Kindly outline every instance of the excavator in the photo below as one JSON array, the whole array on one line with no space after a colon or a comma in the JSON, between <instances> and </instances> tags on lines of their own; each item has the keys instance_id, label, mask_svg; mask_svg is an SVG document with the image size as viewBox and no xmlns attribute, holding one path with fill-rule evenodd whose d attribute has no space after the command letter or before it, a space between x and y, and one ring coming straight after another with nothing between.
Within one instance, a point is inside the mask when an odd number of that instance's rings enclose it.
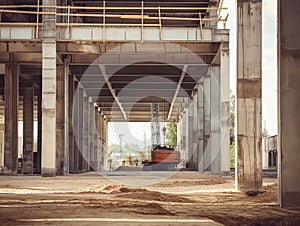
<instances>
[{"instance_id":1,"label":"excavator","mask_svg":"<svg viewBox=\"0 0 300 226\"><path fill-rule=\"evenodd\" d=\"M171 171L176 169L178 164L180 161L180 152L174 150L174 148L169 147L165 146L165 143L163 146L161 145L160 128L160 117L159 104L157 103L151 103L151 135L152 145L151 156L151 160L145 160L142 162L144 171L159 171L157 170L166 171ZM165 135L166 129L165 126L162 130L165 137Z\"/></svg>"}]
</instances>

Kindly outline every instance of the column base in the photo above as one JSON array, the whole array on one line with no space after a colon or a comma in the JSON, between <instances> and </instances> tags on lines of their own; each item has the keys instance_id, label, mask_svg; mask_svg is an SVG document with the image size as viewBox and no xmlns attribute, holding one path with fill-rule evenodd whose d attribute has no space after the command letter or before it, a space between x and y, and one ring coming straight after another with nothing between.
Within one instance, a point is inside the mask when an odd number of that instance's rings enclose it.
<instances>
[{"instance_id":1,"label":"column base","mask_svg":"<svg viewBox=\"0 0 300 226\"><path fill-rule=\"evenodd\" d=\"M292 191L288 192L281 192L280 203L280 207L292 208L299 209L300 209L300 191Z\"/></svg>"},{"instance_id":2,"label":"column base","mask_svg":"<svg viewBox=\"0 0 300 226\"><path fill-rule=\"evenodd\" d=\"M18 175L17 170L14 170L8 169L4 167L3 171L2 169L1 172L2 173L4 174L2 175Z\"/></svg>"},{"instance_id":3,"label":"column base","mask_svg":"<svg viewBox=\"0 0 300 226\"><path fill-rule=\"evenodd\" d=\"M55 177L56 175L56 169L54 168L55 169L47 168L42 168L41 176L44 177Z\"/></svg>"}]
</instances>

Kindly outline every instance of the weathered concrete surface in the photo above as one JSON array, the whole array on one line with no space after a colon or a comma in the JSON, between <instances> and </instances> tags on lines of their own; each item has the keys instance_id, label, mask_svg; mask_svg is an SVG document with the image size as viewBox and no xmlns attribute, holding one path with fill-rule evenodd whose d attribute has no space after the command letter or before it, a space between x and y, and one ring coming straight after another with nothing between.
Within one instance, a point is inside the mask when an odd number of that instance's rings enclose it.
<instances>
[{"instance_id":1,"label":"weathered concrete surface","mask_svg":"<svg viewBox=\"0 0 300 226\"><path fill-rule=\"evenodd\" d=\"M210 83L211 89L210 105L211 115L211 133L210 137L211 145L211 172L216 173L220 173L221 171L221 133L220 135L221 129L221 114L220 107L221 97L220 76L220 66L211 66L211 79Z\"/></svg>"},{"instance_id":2,"label":"weathered concrete surface","mask_svg":"<svg viewBox=\"0 0 300 226\"><path fill-rule=\"evenodd\" d=\"M55 15L43 15L43 25L42 62L42 159L41 163L42 167L41 174L43 176L56 176L56 35L55 28L56 26ZM56 6L56 1L54 0L43 0L43 6ZM44 10L48 12L56 10L52 8L50 10L49 8Z\"/></svg>"},{"instance_id":3,"label":"weathered concrete surface","mask_svg":"<svg viewBox=\"0 0 300 226\"><path fill-rule=\"evenodd\" d=\"M4 174L13 174L11 175L17 174L18 145L18 102L19 88L18 90L19 84L19 65L13 64L7 64L5 70L5 79L4 77L5 83L5 129L4 160Z\"/></svg>"},{"instance_id":4,"label":"weathered concrete surface","mask_svg":"<svg viewBox=\"0 0 300 226\"><path fill-rule=\"evenodd\" d=\"M34 134L34 117L33 119L34 113L34 89L33 84L34 83L30 82L24 88L23 109L23 173L26 174L33 174L33 154Z\"/></svg>"},{"instance_id":5,"label":"weathered concrete surface","mask_svg":"<svg viewBox=\"0 0 300 226\"><path fill-rule=\"evenodd\" d=\"M204 143L203 147L204 151L203 164L204 168L202 169L205 171L210 171L211 169L211 105L210 107L211 99L211 87L210 82L211 84L211 79L209 76L205 76L204 79L203 85L204 95L204 120L203 124L204 130Z\"/></svg>"},{"instance_id":6,"label":"weathered concrete surface","mask_svg":"<svg viewBox=\"0 0 300 226\"><path fill-rule=\"evenodd\" d=\"M58 65L56 71L56 174L59 175L63 175L64 163L64 66L62 65Z\"/></svg>"},{"instance_id":7,"label":"weathered concrete surface","mask_svg":"<svg viewBox=\"0 0 300 226\"><path fill-rule=\"evenodd\" d=\"M203 83L200 83L199 85L198 83L197 94L197 137L198 135L197 142L198 162L198 171L204 171L204 122L204 98L203 87Z\"/></svg>"},{"instance_id":8,"label":"weathered concrete surface","mask_svg":"<svg viewBox=\"0 0 300 226\"><path fill-rule=\"evenodd\" d=\"M261 145L262 137L262 127L261 123L262 119L261 84L261 66L262 48L261 44L262 40L262 17L261 13L262 9L262 0L237 0L237 7L238 24L237 29L237 106L237 137L236 141L237 151L237 164L236 168L237 172L237 186L239 190L248 191L257 191L262 189L262 149Z\"/></svg>"},{"instance_id":9,"label":"weathered concrete surface","mask_svg":"<svg viewBox=\"0 0 300 226\"><path fill-rule=\"evenodd\" d=\"M281 207L291 207L300 208L300 202L300 135L300 101L299 97L300 83L300 75L299 71L300 57L300 29L299 24L300 6L300 2L296 0L285 1L279 0L279 13L280 17L279 26L279 100L279 138L278 142L279 154L279 201Z\"/></svg>"},{"instance_id":10,"label":"weathered concrete surface","mask_svg":"<svg viewBox=\"0 0 300 226\"><path fill-rule=\"evenodd\" d=\"M221 103L220 101L221 107L221 132L221 172L229 172L230 170L230 113L229 109L230 103L230 87L229 83L230 79L230 73L229 69L230 65L229 58L229 48L228 43L223 43L220 47L221 52L220 67L221 73L220 77L221 99Z\"/></svg>"}]
</instances>

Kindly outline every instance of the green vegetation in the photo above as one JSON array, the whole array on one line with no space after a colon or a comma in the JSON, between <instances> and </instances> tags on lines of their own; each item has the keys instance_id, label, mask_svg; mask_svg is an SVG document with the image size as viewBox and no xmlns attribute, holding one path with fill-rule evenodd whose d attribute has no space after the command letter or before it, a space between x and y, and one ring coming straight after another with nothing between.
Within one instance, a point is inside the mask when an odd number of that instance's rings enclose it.
<instances>
[{"instance_id":1,"label":"green vegetation","mask_svg":"<svg viewBox=\"0 0 300 226\"><path fill-rule=\"evenodd\" d=\"M233 142L230 146L230 168L235 168L235 142Z\"/></svg>"},{"instance_id":2,"label":"green vegetation","mask_svg":"<svg viewBox=\"0 0 300 226\"><path fill-rule=\"evenodd\" d=\"M173 122L168 122L166 125L166 130L167 128L166 135L166 145L175 146L177 145L177 123Z\"/></svg>"}]
</instances>

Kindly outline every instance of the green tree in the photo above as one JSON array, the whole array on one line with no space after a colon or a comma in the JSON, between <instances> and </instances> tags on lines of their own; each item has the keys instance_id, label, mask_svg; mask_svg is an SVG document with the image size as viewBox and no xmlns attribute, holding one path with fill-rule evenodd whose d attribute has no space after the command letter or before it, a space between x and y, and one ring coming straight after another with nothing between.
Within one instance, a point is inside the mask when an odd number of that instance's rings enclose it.
<instances>
[{"instance_id":1,"label":"green tree","mask_svg":"<svg viewBox=\"0 0 300 226\"><path fill-rule=\"evenodd\" d=\"M167 128L166 135L166 145L177 145L177 123L173 122L168 122L166 125L166 130Z\"/></svg>"}]
</instances>

